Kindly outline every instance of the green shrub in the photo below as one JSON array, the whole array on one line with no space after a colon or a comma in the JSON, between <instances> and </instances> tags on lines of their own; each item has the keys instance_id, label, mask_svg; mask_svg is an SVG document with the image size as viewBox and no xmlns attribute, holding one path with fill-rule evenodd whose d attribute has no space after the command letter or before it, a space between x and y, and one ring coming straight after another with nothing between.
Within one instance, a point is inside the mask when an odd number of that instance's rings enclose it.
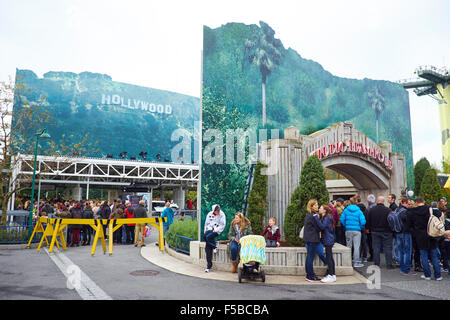
<instances>
[{"instance_id":1,"label":"green shrub","mask_svg":"<svg viewBox=\"0 0 450 320\"><path fill-rule=\"evenodd\" d=\"M260 162L258 162L255 167L254 177L254 181L249 195L248 202L247 218L250 220L252 228L254 234L261 234L264 230L264 219L266 214L267 208L267 193L268 176L261 174L261 168L267 168L267 165L265 165Z\"/></svg>"},{"instance_id":2,"label":"green shrub","mask_svg":"<svg viewBox=\"0 0 450 320\"><path fill-rule=\"evenodd\" d=\"M438 202L442 194L442 189L440 185L438 180L436 170L431 167L426 169L421 182L420 190L420 194L424 199L427 204L432 204L430 203L434 201Z\"/></svg>"},{"instance_id":3,"label":"green shrub","mask_svg":"<svg viewBox=\"0 0 450 320\"><path fill-rule=\"evenodd\" d=\"M431 166L428 160L424 157L423 157L415 164L414 169L414 178L415 186L414 193L415 191L415 196L418 196L422 194L421 189L422 181L424 177L425 173L427 169L431 168Z\"/></svg>"},{"instance_id":4,"label":"green shrub","mask_svg":"<svg viewBox=\"0 0 450 320\"><path fill-rule=\"evenodd\" d=\"M292 194L290 203L286 209L284 227L285 238L288 243L293 246L304 246L304 241L298 235L304 224L304 220L307 213L306 207L309 200L313 199L317 199L319 205L328 204L329 198L329 194L327 190L324 171L321 163L317 156L315 155L307 159L301 170L299 184Z\"/></svg>"},{"instance_id":5,"label":"green shrub","mask_svg":"<svg viewBox=\"0 0 450 320\"><path fill-rule=\"evenodd\" d=\"M189 238L196 240L198 239L198 224L197 220L192 220L174 220L173 224L170 225L169 229L166 234L166 240L168 244L172 247L177 247L189 251L189 240L178 237L177 236L181 236Z\"/></svg>"}]
</instances>

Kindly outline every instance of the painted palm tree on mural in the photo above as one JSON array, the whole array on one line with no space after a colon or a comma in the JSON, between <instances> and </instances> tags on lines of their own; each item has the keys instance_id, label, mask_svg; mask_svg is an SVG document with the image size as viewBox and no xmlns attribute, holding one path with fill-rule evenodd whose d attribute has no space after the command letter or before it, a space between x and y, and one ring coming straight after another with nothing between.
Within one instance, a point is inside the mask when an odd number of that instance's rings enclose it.
<instances>
[{"instance_id":1,"label":"painted palm tree on mural","mask_svg":"<svg viewBox=\"0 0 450 320\"><path fill-rule=\"evenodd\" d=\"M249 63L259 67L262 78L262 125L266 125L266 98L265 89L267 78L271 73L275 66L280 64L282 53L280 49L282 48L282 44L280 40L274 38L275 32L269 25L261 21L260 22L262 32L258 33L253 39L247 39L245 42L245 50Z\"/></svg>"},{"instance_id":2,"label":"painted palm tree on mural","mask_svg":"<svg viewBox=\"0 0 450 320\"><path fill-rule=\"evenodd\" d=\"M369 92L368 91L368 96L371 103L372 109L374 109L376 116L376 139L377 145L379 142L379 124L378 126L379 118L380 114L381 114L385 107L385 101L384 97L379 91L378 87L374 87L376 88Z\"/></svg>"}]
</instances>

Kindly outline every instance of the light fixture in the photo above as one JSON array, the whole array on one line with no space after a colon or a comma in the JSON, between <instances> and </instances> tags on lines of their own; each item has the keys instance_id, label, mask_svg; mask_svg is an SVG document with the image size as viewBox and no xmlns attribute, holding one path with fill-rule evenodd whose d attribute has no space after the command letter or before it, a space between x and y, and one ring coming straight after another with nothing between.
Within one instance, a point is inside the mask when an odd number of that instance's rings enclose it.
<instances>
[{"instance_id":1,"label":"light fixture","mask_svg":"<svg viewBox=\"0 0 450 320\"><path fill-rule=\"evenodd\" d=\"M119 155L121 158L126 159L127 152L121 152Z\"/></svg>"}]
</instances>

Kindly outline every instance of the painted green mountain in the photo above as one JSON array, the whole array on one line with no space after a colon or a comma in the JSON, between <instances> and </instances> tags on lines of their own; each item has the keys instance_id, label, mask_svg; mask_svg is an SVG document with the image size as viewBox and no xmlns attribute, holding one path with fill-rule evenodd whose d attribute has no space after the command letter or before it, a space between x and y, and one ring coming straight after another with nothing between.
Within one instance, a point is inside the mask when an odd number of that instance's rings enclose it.
<instances>
[{"instance_id":1,"label":"painted green mountain","mask_svg":"<svg viewBox=\"0 0 450 320\"><path fill-rule=\"evenodd\" d=\"M238 23L229 23L213 30L204 25L203 86L212 90L215 94L223 96L228 109L236 107L246 115L253 125L261 126L262 89L261 91L262 74L260 68L249 62L252 51L247 49L246 44L260 37L270 38L270 33L278 44L277 49L281 54L266 81L267 124L269 128L278 128L282 130L291 125L298 127L302 133L309 133L326 127L336 122L350 120L357 128L376 142L376 112L373 108L369 93L378 90L384 101L384 107L379 116L379 141L391 141L394 152L402 153L406 155L408 171L408 183L412 184L412 145L409 100L407 91L394 82L366 79L360 80L336 77L322 68L319 63L303 58L292 48L285 49L280 40L273 37L274 31L262 21L261 26Z\"/></svg>"},{"instance_id":2,"label":"painted green mountain","mask_svg":"<svg viewBox=\"0 0 450 320\"><path fill-rule=\"evenodd\" d=\"M378 141L388 141L392 143L393 152L402 153L406 156L408 185L413 186L413 168L410 114L408 92L399 85L392 82L367 79L358 80L338 77L325 70L319 63L302 58L300 54L293 49L284 47L281 41L275 37L275 31L264 22L260 22L260 26L237 23L230 23L214 29L204 26L203 61L203 101L218 99L226 106L226 112L237 111L245 118L250 128L278 128L281 135L284 129L292 125L298 127L302 134L309 134L337 122L349 120L362 132L377 142L376 122L378 118ZM202 180L202 207L210 208L217 199L204 197L203 190L210 192L211 188L217 181ZM228 203L226 194L222 205L236 211L241 208L244 191L240 193L241 201L237 201L235 196L233 203ZM266 114L267 120L266 125L262 125L262 83L265 83ZM217 164L202 167L202 179L212 176L208 173L219 170ZM203 103L203 114L211 109L211 105ZM214 127L203 120L203 130ZM245 173L240 180L246 181Z\"/></svg>"},{"instance_id":3,"label":"painted green mountain","mask_svg":"<svg viewBox=\"0 0 450 320\"><path fill-rule=\"evenodd\" d=\"M92 146L87 153L80 156L105 157L108 153L118 158L119 153L126 151L128 156L135 155L138 160L140 151L148 153L147 160L155 160L155 155L160 154L163 160L167 157L171 160L171 148L180 142L171 140L171 135L176 129L185 128L193 137L195 121L199 121L200 105L199 98L172 92L112 81L111 77L107 75L87 72L77 74L69 72L47 72L39 79L34 72L27 70L16 70L16 88L19 83L23 85L23 89L16 93L14 108L14 115L25 106L40 105L40 111L49 115L50 121L44 124L31 120L22 133L25 146L34 145L33 133L45 125L57 146L61 144L72 146L80 142L88 134L85 144ZM194 144L191 142L191 157L194 153Z\"/></svg>"}]
</instances>

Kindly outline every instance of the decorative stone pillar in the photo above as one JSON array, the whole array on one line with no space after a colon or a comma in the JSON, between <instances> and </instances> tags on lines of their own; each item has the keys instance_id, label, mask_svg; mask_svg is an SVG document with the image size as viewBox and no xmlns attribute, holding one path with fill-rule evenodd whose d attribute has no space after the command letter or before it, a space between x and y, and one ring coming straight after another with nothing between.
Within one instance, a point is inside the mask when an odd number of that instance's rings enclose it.
<instances>
[{"instance_id":1,"label":"decorative stone pillar","mask_svg":"<svg viewBox=\"0 0 450 320\"><path fill-rule=\"evenodd\" d=\"M178 205L180 209L184 209L185 201L185 190L183 190L181 186L179 187L174 189L173 192L174 192L173 201Z\"/></svg>"},{"instance_id":2,"label":"decorative stone pillar","mask_svg":"<svg viewBox=\"0 0 450 320\"><path fill-rule=\"evenodd\" d=\"M76 186L72 188L72 199L76 201L81 201L82 199L82 188L78 183Z\"/></svg>"}]
</instances>

